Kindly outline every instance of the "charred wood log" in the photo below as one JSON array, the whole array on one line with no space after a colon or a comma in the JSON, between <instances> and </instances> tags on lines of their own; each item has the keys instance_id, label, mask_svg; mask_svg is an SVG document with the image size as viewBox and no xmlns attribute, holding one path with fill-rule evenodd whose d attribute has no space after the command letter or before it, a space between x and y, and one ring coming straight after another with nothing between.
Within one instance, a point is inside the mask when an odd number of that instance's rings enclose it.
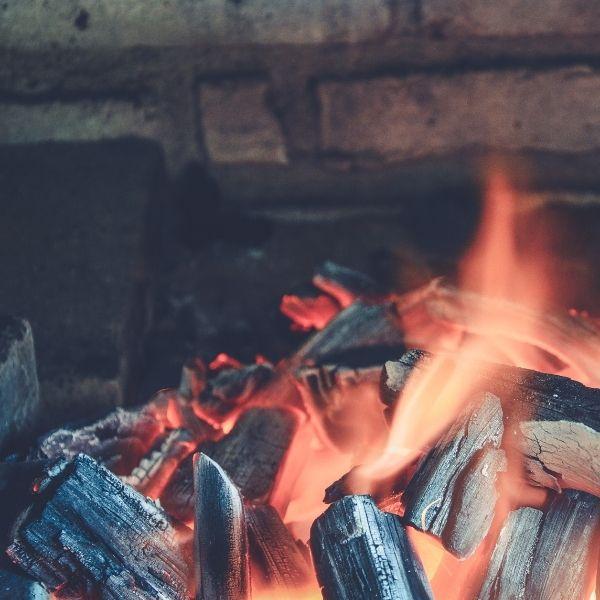
<instances>
[{"instance_id":1,"label":"charred wood log","mask_svg":"<svg viewBox=\"0 0 600 600\"><path fill-rule=\"evenodd\" d=\"M253 587L261 587L269 589L290 592L296 592L308 583L311 579L311 572L307 560L289 531L274 508L269 505L246 507L246 516L248 527L248 534L253 567L252 571Z\"/></svg>"},{"instance_id":2,"label":"charred wood log","mask_svg":"<svg viewBox=\"0 0 600 600\"><path fill-rule=\"evenodd\" d=\"M41 484L39 495L35 502L23 515L15 530L14 539L7 551L10 558L34 578L53 590L66 586L84 589L92 598L95 593L106 599L153 599L160 598L178 600L187 597L186 565L181 555L175 528L166 515L156 504L124 484L113 474L86 455L79 455L70 462L63 461L55 466Z\"/></svg>"},{"instance_id":3,"label":"charred wood log","mask_svg":"<svg viewBox=\"0 0 600 600\"><path fill-rule=\"evenodd\" d=\"M593 551L598 541L598 526L600 522L600 500L583 492L569 490L561 494L555 495L546 512L531 508L521 508L509 514L497 541L482 588L478 596L479 600L500 600L516 598L533 598L541 600L583 600L596 559Z\"/></svg>"},{"instance_id":4,"label":"charred wood log","mask_svg":"<svg viewBox=\"0 0 600 600\"><path fill-rule=\"evenodd\" d=\"M495 394L501 399L505 413L514 426L510 428L511 434L505 441L512 447L518 448L525 458L528 478L532 483L559 491L564 488L579 489L600 496L600 389L590 388L580 383L564 377L502 365L494 365L482 362L472 364L475 388ZM418 375L426 370L432 359L430 354L419 351L412 351L405 354L399 361L387 362L382 373L381 398L389 406L394 406L412 373Z\"/></svg>"},{"instance_id":5,"label":"charred wood log","mask_svg":"<svg viewBox=\"0 0 600 600\"><path fill-rule=\"evenodd\" d=\"M402 600L431 600L433 597L422 566L412 547L399 517L381 512L369 496L348 496L331 505L312 525L310 541L317 577L322 589L324 598L328 600L361 600L368 598L379 600L397 599Z\"/></svg>"},{"instance_id":6,"label":"charred wood log","mask_svg":"<svg viewBox=\"0 0 600 600\"><path fill-rule=\"evenodd\" d=\"M362 445L372 445L386 430L378 394L381 366L358 368L330 365L316 367L301 367L296 374L297 385L306 411L311 417L312 422L319 431L322 438L330 440L332 444L343 450L359 451Z\"/></svg>"},{"instance_id":7,"label":"charred wood log","mask_svg":"<svg viewBox=\"0 0 600 600\"><path fill-rule=\"evenodd\" d=\"M342 358L368 355L368 360L365 365L379 364L393 356L401 355L404 349L404 337L395 307L392 303L368 304L359 300L338 314L323 330L316 333L297 352L295 359L305 364L317 364L336 363Z\"/></svg>"},{"instance_id":8,"label":"charred wood log","mask_svg":"<svg viewBox=\"0 0 600 600\"><path fill-rule=\"evenodd\" d=\"M491 394L485 394L474 402L457 422L439 441L423 460L407 487L403 496L406 508L404 519L415 527L440 537L446 548L454 554L462 558L470 556L488 533L494 514L497 498L496 483L497 473L506 469L506 457L500 447L503 434L503 415L500 400Z\"/></svg>"},{"instance_id":9,"label":"charred wood log","mask_svg":"<svg viewBox=\"0 0 600 600\"><path fill-rule=\"evenodd\" d=\"M238 490L218 464L205 455L197 453L194 458L195 516L195 568L197 587L196 600L243 600L249 597L250 590L249 575L248 539L242 498Z\"/></svg>"},{"instance_id":10,"label":"charred wood log","mask_svg":"<svg viewBox=\"0 0 600 600\"><path fill-rule=\"evenodd\" d=\"M267 501L273 489L277 475L282 465L297 428L296 418L291 412L284 409L253 408L242 414L231 432L219 441L202 444L200 450L219 464L238 487L247 500L259 502ZM193 474L191 457L182 462L161 496L161 502L167 512L177 518L186 522L191 520L193 513Z\"/></svg>"},{"instance_id":11,"label":"charred wood log","mask_svg":"<svg viewBox=\"0 0 600 600\"><path fill-rule=\"evenodd\" d=\"M350 305L358 298L366 298L375 297L381 293L381 291L375 281L367 275L349 268L339 265L331 261L325 261L321 266L316 269L313 278L313 284L318 288L334 297L340 305L344 308Z\"/></svg>"}]
</instances>

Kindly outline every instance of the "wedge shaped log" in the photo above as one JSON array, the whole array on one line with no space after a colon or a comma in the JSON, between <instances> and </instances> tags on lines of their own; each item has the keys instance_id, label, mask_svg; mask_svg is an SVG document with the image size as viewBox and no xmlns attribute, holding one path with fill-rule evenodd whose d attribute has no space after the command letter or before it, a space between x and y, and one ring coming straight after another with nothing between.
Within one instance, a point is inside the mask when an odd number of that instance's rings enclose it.
<instances>
[{"instance_id":1,"label":"wedge shaped log","mask_svg":"<svg viewBox=\"0 0 600 600\"><path fill-rule=\"evenodd\" d=\"M239 491L220 466L206 455L199 453L194 455L195 519L195 569L197 585L196 600L244 600L250 596L248 543L243 501Z\"/></svg>"},{"instance_id":2,"label":"wedge shaped log","mask_svg":"<svg viewBox=\"0 0 600 600\"><path fill-rule=\"evenodd\" d=\"M59 463L49 471L47 478L41 482L39 494L35 502L21 517L7 552L11 559L34 578L53 590L67 586L85 590L91 598L96 594L103 598L146 600L165 599L179 600L187 597L187 566L181 554L176 529L167 516L156 504L122 482L105 468L86 455L79 455L71 461Z\"/></svg>"},{"instance_id":3,"label":"wedge shaped log","mask_svg":"<svg viewBox=\"0 0 600 600\"><path fill-rule=\"evenodd\" d=\"M325 600L363 600L367 598L375 600L432 600L432 594L422 566L412 547L399 517L380 511L370 496L346 496L332 505L314 522L311 530L310 543L317 576Z\"/></svg>"}]
</instances>

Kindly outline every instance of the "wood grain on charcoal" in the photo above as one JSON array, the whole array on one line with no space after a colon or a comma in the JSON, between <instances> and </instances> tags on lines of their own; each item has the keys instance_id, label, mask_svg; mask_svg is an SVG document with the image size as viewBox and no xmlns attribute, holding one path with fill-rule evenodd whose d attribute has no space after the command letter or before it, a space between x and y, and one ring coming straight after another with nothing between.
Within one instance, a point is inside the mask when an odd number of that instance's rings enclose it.
<instances>
[{"instance_id":1,"label":"wood grain on charcoal","mask_svg":"<svg viewBox=\"0 0 600 600\"><path fill-rule=\"evenodd\" d=\"M195 545L196 600L244 600L250 596L249 561L247 531L243 501L239 491L219 465L203 453L194 455L195 525L194 531Z\"/></svg>"},{"instance_id":2,"label":"wood grain on charcoal","mask_svg":"<svg viewBox=\"0 0 600 600\"><path fill-rule=\"evenodd\" d=\"M446 548L459 557L466 558L474 552L488 532L493 518L497 499L496 483L497 473L506 469L506 458L500 446L504 429L502 407L499 399L491 394L484 394L473 399L472 403L457 421L424 458L408 485L403 496L406 509L404 519L420 530L429 532L441 538Z\"/></svg>"},{"instance_id":3,"label":"wood grain on charcoal","mask_svg":"<svg viewBox=\"0 0 600 600\"><path fill-rule=\"evenodd\" d=\"M568 378L509 366L474 362L472 371L476 377L475 388L497 395L502 401L504 413L512 424L504 441L519 449L525 457L528 477L532 483L559 491L563 488L575 488L600 496L600 389L590 388ZM390 407L397 401L410 375L423 372L432 359L432 355L422 351L415 350L406 353L400 360L387 362L382 372L381 399ZM448 362L454 360L449 355Z\"/></svg>"},{"instance_id":4,"label":"wood grain on charcoal","mask_svg":"<svg viewBox=\"0 0 600 600\"><path fill-rule=\"evenodd\" d=\"M310 541L316 572L325 600L363 600L367 598L374 600L432 600L432 594L421 564L410 543L399 517L381 512L369 496L348 496L331 505L314 523L311 529Z\"/></svg>"},{"instance_id":5,"label":"wood grain on charcoal","mask_svg":"<svg viewBox=\"0 0 600 600\"><path fill-rule=\"evenodd\" d=\"M246 507L246 513L250 550L253 567L252 573L253 585L256 579L260 579L260 585L270 589L291 592L299 590L311 580L311 573L308 562L291 534L274 508L268 505Z\"/></svg>"},{"instance_id":6,"label":"wood grain on charcoal","mask_svg":"<svg viewBox=\"0 0 600 600\"><path fill-rule=\"evenodd\" d=\"M55 465L41 485L38 498L22 517L15 530L14 538L7 551L11 559L34 578L53 590L66 585L85 590L91 595L98 592L102 598L118 600L180 600L188 597L187 580L187 566L181 554L176 530L166 514L153 502L122 482L105 468L86 455L79 455L69 462L64 461Z\"/></svg>"}]
</instances>

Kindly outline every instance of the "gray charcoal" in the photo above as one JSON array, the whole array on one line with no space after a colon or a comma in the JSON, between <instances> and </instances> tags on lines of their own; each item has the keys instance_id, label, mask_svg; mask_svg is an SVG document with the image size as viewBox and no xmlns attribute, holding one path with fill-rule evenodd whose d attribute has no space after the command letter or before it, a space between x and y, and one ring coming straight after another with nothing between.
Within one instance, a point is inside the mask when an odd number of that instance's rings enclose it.
<instances>
[{"instance_id":1,"label":"gray charcoal","mask_svg":"<svg viewBox=\"0 0 600 600\"><path fill-rule=\"evenodd\" d=\"M50 593L39 583L13 568L9 565L0 564L0 598L15 600L50 600Z\"/></svg>"},{"instance_id":2,"label":"gray charcoal","mask_svg":"<svg viewBox=\"0 0 600 600\"><path fill-rule=\"evenodd\" d=\"M412 547L399 517L380 511L370 496L348 496L331 505L314 523L311 529L310 541L315 569L325 600L432 600L433 596L420 561Z\"/></svg>"},{"instance_id":3,"label":"gray charcoal","mask_svg":"<svg viewBox=\"0 0 600 600\"><path fill-rule=\"evenodd\" d=\"M204 454L195 454L194 458L195 516L195 571L197 584L196 600L244 600L250 596L248 541L243 501L239 491L219 465Z\"/></svg>"},{"instance_id":4,"label":"gray charcoal","mask_svg":"<svg viewBox=\"0 0 600 600\"><path fill-rule=\"evenodd\" d=\"M488 532L493 518L497 499L496 482L497 473L506 469L506 457L500 447L503 434L503 414L500 400L491 394L485 394L475 398L463 415L438 442L422 461L407 487L403 497L406 508L405 520L417 528L440 537L448 550L461 558L466 558L474 552Z\"/></svg>"},{"instance_id":5,"label":"gray charcoal","mask_svg":"<svg viewBox=\"0 0 600 600\"><path fill-rule=\"evenodd\" d=\"M362 273L340 265L332 261L326 261L316 269L313 276L313 285L335 297L342 306L346 306L357 298L365 298L377 296L380 292L379 287L373 279Z\"/></svg>"},{"instance_id":6,"label":"gray charcoal","mask_svg":"<svg viewBox=\"0 0 600 600\"><path fill-rule=\"evenodd\" d=\"M294 592L306 585L311 579L311 573L309 565L300 548L274 508L268 505L247 507L246 512L250 550L253 567L252 574L254 587L256 579L260 579L260 584L266 588Z\"/></svg>"},{"instance_id":7,"label":"gray charcoal","mask_svg":"<svg viewBox=\"0 0 600 600\"><path fill-rule=\"evenodd\" d=\"M133 600L180 600L187 597L187 566L181 554L177 531L165 513L153 502L122 482L105 468L86 455L79 455L69 462L63 460L50 470L46 479L41 483L39 494L34 503L21 517L15 529L14 538L7 552L12 561L51 590L66 586L86 590L89 595L98 594L104 599Z\"/></svg>"},{"instance_id":8,"label":"gray charcoal","mask_svg":"<svg viewBox=\"0 0 600 600\"><path fill-rule=\"evenodd\" d=\"M31 433L40 410L40 399L32 331L29 323L25 320L12 317L0 317L0 447L4 447L7 443L17 441L20 435Z\"/></svg>"}]
</instances>

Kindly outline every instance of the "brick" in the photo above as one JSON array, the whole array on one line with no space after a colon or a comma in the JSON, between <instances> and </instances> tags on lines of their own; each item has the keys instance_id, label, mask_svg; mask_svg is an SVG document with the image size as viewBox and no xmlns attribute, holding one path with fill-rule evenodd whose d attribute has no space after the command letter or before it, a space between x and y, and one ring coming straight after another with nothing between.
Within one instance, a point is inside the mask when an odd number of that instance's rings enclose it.
<instances>
[{"instance_id":1,"label":"brick","mask_svg":"<svg viewBox=\"0 0 600 600\"><path fill-rule=\"evenodd\" d=\"M479 36L528 36L549 34L562 35L587 35L600 33L600 3L587 0L504 0L500 2L484 2L480 0L422 0L421 8L424 26L442 30L446 35Z\"/></svg>"},{"instance_id":2,"label":"brick","mask_svg":"<svg viewBox=\"0 0 600 600\"><path fill-rule=\"evenodd\" d=\"M283 163L287 161L284 139L278 123L266 104L267 83L259 81L232 80L218 83L204 83L199 86L199 109L203 125L206 146L213 161L221 163L240 163L244 162L265 163Z\"/></svg>"},{"instance_id":3,"label":"brick","mask_svg":"<svg viewBox=\"0 0 600 600\"><path fill-rule=\"evenodd\" d=\"M381 155L390 160L401 160L445 153L453 153L472 148L488 148L511 151L525 149L571 152L592 150L600 145L600 73L586 66L547 71L513 70L493 72L473 72L456 75L441 76L421 74L400 78L380 78L350 82L329 82L320 84L318 92L321 104L321 137L323 149L337 152Z\"/></svg>"},{"instance_id":4,"label":"brick","mask_svg":"<svg viewBox=\"0 0 600 600\"><path fill-rule=\"evenodd\" d=\"M5 445L7 441L14 441L22 434L31 432L35 420L39 415L40 405L39 392L33 338L30 324L25 320L12 317L0 317L0 446Z\"/></svg>"},{"instance_id":5,"label":"brick","mask_svg":"<svg viewBox=\"0 0 600 600\"><path fill-rule=\"evenodd\" d=\"M75 0L68 2L41 2L37 0L5 0L0 21L0 39L5 46L20 48L43 48L48 46L79 47L97 47L174 46L206 44L221 44L225 45L245 43L268 44L285 43L300 44L362 41L378 37L386 31L391 16L387 0L285 0L204 0L200 1L174 0L167 2L163 0ZM405 3L396 16L410 18L410 3Z\"/></svg>"}]
</instances>

